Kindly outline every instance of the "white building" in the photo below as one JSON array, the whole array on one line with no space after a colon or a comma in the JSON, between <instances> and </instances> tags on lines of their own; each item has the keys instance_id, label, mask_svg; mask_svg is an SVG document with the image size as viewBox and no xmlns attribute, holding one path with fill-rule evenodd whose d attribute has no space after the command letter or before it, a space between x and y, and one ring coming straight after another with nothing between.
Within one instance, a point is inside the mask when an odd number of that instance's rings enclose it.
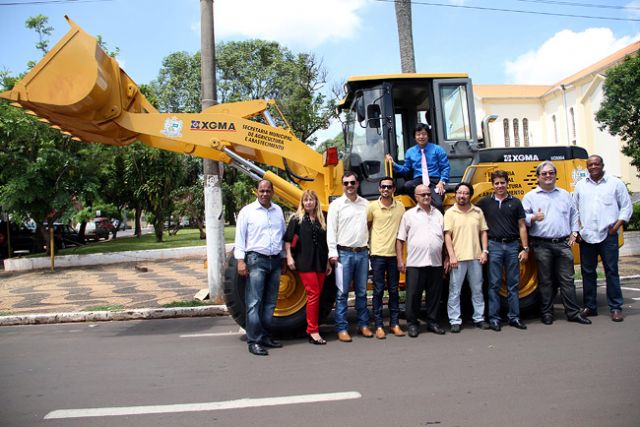
<instances>
[{"instance_id":1,"label":"white building","mask_svg":"<svg viewBox=\"0 0 640 427\"><path fill-rule=\"evenodd\" d=\"M497 114L498 119L490 124L491 146L496 147L537 146L560 145L577 145L586 149L589 154L598 154L603 157L605 164L605 171L619 177L630 186L631 191L640 193L640 180L637 176L639 172L631 163L631 159L621 153L622 143L620 138L611 136L607 131L600 131L594 117L599 108L603 98L603 86L607 69L624 60L625 56L634 54L640 50L640 42L635 42L585 69L552 85L474 85L476 113L478 123L487 115Z\"/></svg>"}]
</instances>

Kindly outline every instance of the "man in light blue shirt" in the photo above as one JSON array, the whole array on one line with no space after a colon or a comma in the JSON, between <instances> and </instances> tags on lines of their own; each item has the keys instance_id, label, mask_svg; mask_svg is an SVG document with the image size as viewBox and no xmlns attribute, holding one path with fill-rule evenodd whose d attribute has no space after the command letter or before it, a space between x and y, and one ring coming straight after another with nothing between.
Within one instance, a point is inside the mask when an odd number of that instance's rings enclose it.
<instances>
[{"instance_id":1,"label":"man in light blue shirt","mask_svg":"<svg viewBox=\"0 0 640 427\"><path fill-rule=\"evenodd\" d=\"M411 174L411 179L405 182L404 187L405 193L413 196L417 185L426 184L432 189L432 205L442 211L443 198L445 191L445 184L449 183L450 164L445 150L437 144L429 143L430 137L430 132L429 127L425 124L419 123L416 127L414 133L415 139L417 144L409 148L405 154L405 160L403 164L399 164L394 161L391 155L387 154L386 159L393 162L393 169L395 173L402 174ZM428 173L424 175L422 165L423 149ZM428 184L423 181L423 174L426 181L428 176Z\"/></svg>"},{"instance_id":2,"label":"man in light blue shirt","mask_svg":"<svg viewBox=\"0 0 640 427\"><path fill-rule=\"evenodd\" d=\"M619 255L618 240L618 231L623 224L629 221L633 210L629 194L623 182L614 176L604 173L604 165L602 157L598 155L591 155L587 160L587 167L589 175L577 183L573 194L580 216L580 245L581 267L583 282L583 301L585 307L582 312L583 316L594 316L598 315L597 306L596 272L599 255L602 260L605 273L607 298L611 319L616 322L623 321L622 309L623 299L618 270L618 259Z\"/></svg>"},{"instance_id":3,"label":"man in light blue shirt","mask_svg":"<svg viewBox=\"0 0 640 427\"><path fill-rule=\"evenodd\" d=\"M544 161L536 169L539 186L524 195L522 202L526 216L525 220L529 230L529 242L536 260L538 269L537 275L541 307L542 321L545 325L550 325L554 322L553 312L554 282L560 290L567 320L583 324L591 324L590 320L581 315L581 309L578 305L574 280L574 259L571 247L576 242L578 227L578 214L571 196L566 190L556 187L557 169L551 161Z\"/></svg>"},{"instance_id":4,"label":"man in light blue shirt","mask_svg":"<svg viewBox=\"0 0 640 427\"><path fill-rule=\"evenodd\" d=\"M281 273L286 267L286 260L283 245L283 238L285 231L285 223L282 209L271 201L274 186L267 180L260 180L257 190L258 196L256 201L242 208L238 216L236 225L234 257L237 261L237 270L239 275L246 278L245 300L246 308L246 332L249 352L255 355L265 356L269 353L264 347L276 348L283 347L281 343L271 338L270 333L271 322L277 301Z\"/></svg>"}]
</instances>

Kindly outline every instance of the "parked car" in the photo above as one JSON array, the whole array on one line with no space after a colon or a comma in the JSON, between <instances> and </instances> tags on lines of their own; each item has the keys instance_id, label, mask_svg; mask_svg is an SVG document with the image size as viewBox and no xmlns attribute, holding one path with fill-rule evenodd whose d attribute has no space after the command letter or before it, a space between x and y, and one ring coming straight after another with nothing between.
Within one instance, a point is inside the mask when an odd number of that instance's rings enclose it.
<instances>
[{"instance_id":1,"label":"parked car","mask_svg":"<svg viewBox=\"0 0 640 427\"><path fill-rule=\"evenodd\" d=\"M65 249L63 248L78 246L83 244L78 233L72 227L67 224L59 223L54 223L54 241L56 249ZM44 226L46 231L49 231L47 223Z\"/></svg>"},{"instance_id":2,"label":"parked car","mask_svg":"<svg viewBox=\"0 0 640 427\"><path fill-rule=\"evenodd\" d=\"M0 260L9 257L9 249L8 245L10 236L11 244L11 248L14 255L18 252L38 253L44 251L44 242L42 238L36 234L36 231L24 224L10 222L10 223L0 219Z\"/></svg>"},{"instance_id":3,"label":"parked car","mask_svg":"<svg viewBox=\"0 0 640 427\"><path fill-rule=\"evenodd\" d=\"M105 217L97 217L92 220L87 222L85 230L84 238L87 240L109 239L109 234L114 232L115 228L112 223L110 219ZM80 224L78 224L75 230L79 232L80 228Z\"/></svg>"}]
</instances>

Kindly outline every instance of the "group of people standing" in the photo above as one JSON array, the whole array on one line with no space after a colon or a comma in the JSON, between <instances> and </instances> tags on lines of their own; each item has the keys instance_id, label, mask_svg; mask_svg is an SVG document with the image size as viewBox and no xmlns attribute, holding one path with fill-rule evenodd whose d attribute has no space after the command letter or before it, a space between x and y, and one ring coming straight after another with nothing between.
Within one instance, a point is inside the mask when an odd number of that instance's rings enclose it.
<instances>
[{"instance_id":1,"label":"group of people standing","mask_svg":"<svg viewBox=\"0 0 640 427\"><path fill-rule=\"evenodd\" d=\"M352 342L347 317L347 301L351 283L354 288L358 335L386 339L382 313L384 289L388 289L389 333L398 336L406 335L399 323L399 272L406 273L406 317L409 337L416 337L421 333L418 320L424 292L426 296L426 330L438 334L446 334L445 330L438 322L438 311L445 273L449 273L449 292L447 310L451 333L459 333L462 327L460 295L465 278L470 285L474 327L501 331L499 288L505 275L508 294L507 325L523 330L528 328L520 319L519 300L520 263L526 262L532 252L537 264L542 322L547 325L554 322L552 305L556 286L560 290L567 320L590 325L589 317L597 315L595 272L598 256L602 257L607 283L607 300L612 321L622 321L622 300L618 271L618 230L630 218L632 210L629 196L624 185L619 179L604 173L602 157L593 154L587 161L588 176L578 183L573 195L555 185L557 170L551 161L542 162L536 169L539 185L520 200L508 193L509 175L497 169L490 175L494 193L472 205L473 187L465 182L455 187L455 204L443 214L432 201L440 186L441 178L418 181L412 189L417 205L407 210L394 199L397 184L391 176L379 180L379 199L370 202L357 194L359 183L353 172L346 172L342 178L344 193L330 204L326 224L315 192L306 190L286 229L282 210L271 201L273 185L265 179L258 184L258 200L242 209L237 220L235 251L239 275L247 277L246 296L246 328L249 351L257 355L268 355L268 349L283 346L270 336L270 323L276 303L280 273L287 267L298 272L307 293L307 330L310 344L326 345L318 330L319 303L325 277L335 269L335 325L338 341ZM575 290L572 245L580 244L585 307L579 305ZM367 289L369 265L373 273L373 331L367 306ZM484 264L488 264L488 293L487 322L482 286Z\"/></svg>"}]
</instances>

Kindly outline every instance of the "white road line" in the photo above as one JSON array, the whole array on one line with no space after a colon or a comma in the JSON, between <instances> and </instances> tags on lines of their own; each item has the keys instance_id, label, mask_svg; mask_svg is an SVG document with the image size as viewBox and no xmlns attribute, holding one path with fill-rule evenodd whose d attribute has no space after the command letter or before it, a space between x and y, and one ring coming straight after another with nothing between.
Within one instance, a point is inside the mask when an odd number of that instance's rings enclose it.
<instances>
[{"instance_id":1,"label":"white road line","mask_svg":"<svg viewBox=\"0 0 640 427\"><path fill-rule=\"evenodd\" d=\"M261 398L248 398L228 401L182 404L117 407L55 410L45 415L44 419L59 419L93 417L138 415L149 414L185 412L207 411L285 405L355 399L363 397L360 393L355 391L344 392L301 395Z\"/></svg>"},{"instance_id":2,"label":"white road line","mask_svg":"<svg viewBox=\"0 0 640 427\"><path fill-rule=\"evenodd\" d=\"M621 287L622 290L638 291L640 291L640 289L636 288L625 287Z\"/></svg>"},{"instance_id":3,"label":"white road line","mask_svg":"<svg viewBox=\"0 0 640 427\"><path fill-rule=\"evenodd\" d=\"M244 331L239 331L237 332L231 332L211 333L189 334L185 334L178 336L181 338L191 338L210 337L225 336L240 335L244 334Z\"/></svg>"},{"instance_id":4,"label":"white road line","mask_svg":"<svg viewBox=\"0 0 640 427\"><path fill-rule=\"evenodd\" d=\"M640 297L636 298L631 298L636 301L640 301Z\"/></svg>"}]
</instances>

